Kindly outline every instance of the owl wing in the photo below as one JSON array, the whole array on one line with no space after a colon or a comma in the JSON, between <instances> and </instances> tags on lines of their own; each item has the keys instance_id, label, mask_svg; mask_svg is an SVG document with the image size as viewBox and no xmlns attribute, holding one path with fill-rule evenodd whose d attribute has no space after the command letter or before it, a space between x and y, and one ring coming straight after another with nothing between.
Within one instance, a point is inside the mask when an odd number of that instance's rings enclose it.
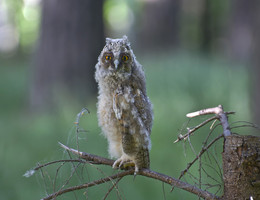
<instances>
[{"instance_id":1,"label":"owl wing","mask_svg":"<svg viewBox=\"0 0 260 200\"><path fill-rule=\"evenodd\" d=\"M137 112L138 110L138 115L139 115L143 124L143 125L150 135L151 131L153 116L152 111L151 104L147 96L145 96L141 90L137 89L136 90L134 98L134 107L135 105Z\"/></svg>"},{"instance_id":2,"label":"owl wing","mask_svg":"<svg viewBox=\"0 0 260 200\"><path fill-rule=\"evenodd\" d=\"M123 89L124 90L120 89L115 92L113 96L113 109L120 126L118 128L122 135L122 147L125 154L129 155L135 164L135 171L141 168L149 168L150 163L149 156L149 151L151 147L150 134L150 126L148 126L147 119L148 114L147 113L145 98L141 91L135 90L128 86ZM118 162L115 163L122 162L121 157Z\"/></svg>"},{"instance_id":3,"label":"owl wing","mask_svg":"<svg viewBox=\"0 0 260 200\"><path fill-rule=\"evenodd\" d=\"M143 93L140 89L135 89L131 87L128 87L124 88L120 88L116 90L113 96L113 109L116 117L119 121L122 126L127 127L131 126L134 124L139 124L140 129L145 129L145 135L146 134L150 135L151 131L152 121L152 113L151 104L149 100Z\"/></svg>"}]
</instances>

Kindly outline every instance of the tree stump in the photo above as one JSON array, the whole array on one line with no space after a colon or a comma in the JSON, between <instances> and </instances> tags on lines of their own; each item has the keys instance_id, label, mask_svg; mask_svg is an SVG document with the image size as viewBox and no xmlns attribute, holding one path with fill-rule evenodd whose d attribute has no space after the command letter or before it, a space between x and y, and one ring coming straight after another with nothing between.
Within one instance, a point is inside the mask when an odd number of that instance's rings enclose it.
<instances>
[{"instance_id":1,"label":"tree stump","mask_svg":"<svg viewBox=\"0 0 260 200\"><path fill-rule=\"evenodd\" d=\"M251 199L258 200L260 199L260 137L254 136L242 136L234 134L230 136L225 137L224 148L222 156L223 158L223 168L224 190L224 194L223 199L228 200L234 199L239 200Z\"/></svg>"}]
</instances>

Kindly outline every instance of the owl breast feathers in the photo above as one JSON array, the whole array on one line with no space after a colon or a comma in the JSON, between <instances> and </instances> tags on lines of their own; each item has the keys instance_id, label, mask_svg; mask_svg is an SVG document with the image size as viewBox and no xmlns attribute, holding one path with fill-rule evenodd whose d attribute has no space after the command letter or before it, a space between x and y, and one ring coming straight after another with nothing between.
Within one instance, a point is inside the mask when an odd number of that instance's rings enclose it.
<instances>
[{"instance_id":1,"label":"owl breast feathers","mask_svg":"<svg viewBox=\"0 0 260 200\"><path fill-rule=\"evenodd\" d=\"M110 156L117 159L113 165L113 168L131 166L135 166L135 172L143 168L149 168L150 164L149 155L149 151L151 147L151 142L150 137L153 119L152 106L150 101L146 94L146 85L144 72L142 66L138 63L130 46L130 44L126 36L121 39L106 39L106 44L99 57L96 66L95 78L98 83L99 93L97 106L99 123L103 133L108 141L108 147Z\"/></svg>"}]
</instances>

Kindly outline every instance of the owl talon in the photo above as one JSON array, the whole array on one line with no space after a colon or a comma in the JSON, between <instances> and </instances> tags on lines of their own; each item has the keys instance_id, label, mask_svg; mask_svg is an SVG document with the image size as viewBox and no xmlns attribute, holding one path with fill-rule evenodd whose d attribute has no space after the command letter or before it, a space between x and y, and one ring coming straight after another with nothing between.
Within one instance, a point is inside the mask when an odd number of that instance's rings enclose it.
<instances>
[{"instance_id":1,"label":"owl talon","mask_svg":"<svg viewBox=\"0 0 260 200\"><path fill-rule=\"evenodd\" d=\"M115 169L117 168L122 169L126 169L134 167L136 168L135 165L136 164L132 161L128 159L124 159L120 158L118 159L114 162L114 163L112 167Z\"/></svg>"},{"instance_id":2,"label":"owl talon","mask_svg":"<svg viewBox=\"0 0 260 200\"><path fill-rule=\"evenodd\" d=\"M117 160L113 163L112 168L114 168L114 169L118 168L118 166L119 160Z\"/></svg>"}]
</instances>

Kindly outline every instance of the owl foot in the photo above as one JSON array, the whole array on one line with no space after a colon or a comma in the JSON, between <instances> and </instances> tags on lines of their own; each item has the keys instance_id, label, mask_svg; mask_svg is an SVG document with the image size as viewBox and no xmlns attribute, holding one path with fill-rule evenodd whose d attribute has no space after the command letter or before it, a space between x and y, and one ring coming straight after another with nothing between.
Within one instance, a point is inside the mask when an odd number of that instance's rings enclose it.
<instances>
[{"instance_id":1,"label":"owl foot","mask_svg":"<svg viewBox=\"0 0 260 200\"><path fill-rule=\"evenodd\" d=\"M122 158L117 159L114 163L112 167L115 169L117 168L122 169L128 169L135 168L134 177L134 179L137 174L138 174L139 170L139 169L134 162L135 161L133 161L129 159L125 159L121 157Z\"/></svg>"},{"instance_id":2,"label":"owl foot","mask_svg":"<svg viewBox=\"0 0 260 200\"><path fill-rule=\"evenodd\" d=\"M118 159L114 162L114 163L112 167L114 168L127 169L135 167L135 163L129 159L127 158L122 157Z\"/></svg>"}]
</instances>

